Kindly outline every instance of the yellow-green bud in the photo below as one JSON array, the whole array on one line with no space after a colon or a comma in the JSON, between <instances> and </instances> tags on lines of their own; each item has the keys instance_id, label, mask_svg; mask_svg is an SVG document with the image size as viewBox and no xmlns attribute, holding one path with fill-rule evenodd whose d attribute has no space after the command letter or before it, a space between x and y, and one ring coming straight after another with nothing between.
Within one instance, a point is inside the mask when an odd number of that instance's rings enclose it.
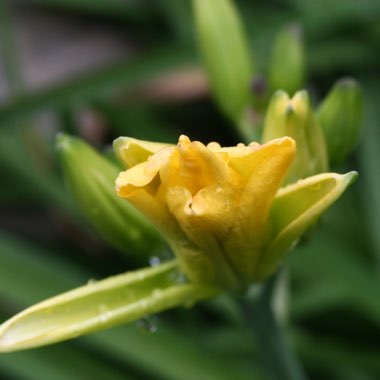
<instances>
[{"instance_id":1,"label":"yellow-green bud","mask_svg":"<svg viewBox=\"0 0 380 380\"><path fill-rule=\"evenodd\" d=\"M218 105L224 113L234 121L241 119L245 108L249 103L251 95L250 92L250 85L253 74L247 42L239 16L232 1L230 0L193 0L193 4L195 20L200 48L203 60L212 92Z\"/></svg>"},{"instance_id":2,"label":"yellow-green bud","mask_svg":"<svg viewBox=\"0 0 380 380\"><path fill-rule=\"evenodd\" d=\"M290 168L285 183L292 183L300 179L313 175L327 171L328 167L326 144L323 134L311 106L309 97L306 91L298 91L291 99L286 92L280 90L275 93L272 98L269 105L264 125L263 136L263 143L279 137L287 136L291 137L296 141L297 147L296 155L292 165Z\"/></svg>"},{"instance_id":3,"label":"yellow-green bud","mask_svg":"<svg viewBox=\"0 0 380 380\"><path fill-rule=\"evenodd\" d=\"M325 135L330 162L332 164L338 164L344 161L353 150L358 142L363 124L362 120L363 116L363 99L361 87L358 82L351 78L347 78L338 81L334 86L321 104L318 111L318 119Z\"/></svg>"},{"instance_id":4,"label":"yellow-green bud","mask_svg":"<svg viewBox=\"0 0 380 380\"><path fill-rule=\"evenodd\" d=\"M130 204L122 200L116 195L114 184L119 172L119 168L104 158L81 139L62 134L57 137L57 148L65 179L78 206L99 235L112 246L119 250L141 258L146 258L150 256L164 244L158 233L147 219Z\"/></svg>"},{"instance_id":5,"label":"yellow-green bud","mask_svg":"<svg viewBox=\"0 0 380 380\"><path fill-rule=\"evenodd\" d=\"M277 36L273 46L269 68L268 78L270 87L273 92L280 89L285 91L292 95L297 91L304 87L305 75L306 70L302 28L296 24L292 24L281 30Z\"/></svg>"}]
</instances>

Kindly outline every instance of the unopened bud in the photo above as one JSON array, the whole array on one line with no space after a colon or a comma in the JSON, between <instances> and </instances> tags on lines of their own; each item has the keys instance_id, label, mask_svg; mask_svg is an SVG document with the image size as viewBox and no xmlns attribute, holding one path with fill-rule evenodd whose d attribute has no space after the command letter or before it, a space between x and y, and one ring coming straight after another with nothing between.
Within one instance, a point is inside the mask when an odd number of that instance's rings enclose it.
<instances>
[{"instance_id":1,"label":"unopened bud","mask_svg":"<svg viewBox=\"0 0 380 380\"><path fill-rule=\"evenodd\" d=\"M193 4L195 20L200 48L210 86L216 102L223 112L234 121L241 119L244 111L250 101L251 95L250 87L253 74L248 47L242 24L232 0L193 0Z\"/></svg>"},{"instance_id":2,"label":"unopened bud","mask_svg":"<svg viewBox=\"0 0 380 380\"><path fill-rule=\"evenodd\" d=\"M132 206L118 197L115 191L115 181L119 173L119 169L109 161L104 158L81 139L62 134L57 137L57 148L65 179L78 206L90 223L103 239L112 246L119 250L135 256L148 258L158 249L164 245L161 238L149 221Z\"/></svg>"},{"instance_id":3,"label":"unopened bud","mask_svg":"<svg viewBox=\"0 0 380 380\"><path fill-rule=\"evenodd\" d=\"M272 91L275 91L280 89L285 91L292 95L297 91L304 87L305 75L305 57L302 28L298 24L293 24L281 30L277 36L273 47L269 69L269 84Z\"/></svg>"},{"instance_id":4,"label":"unopened bud","mask_svg":"<svg viewBox=\"0 0 380 380\"><path fill-rule=\"evenodd\" d=\"M332 164L338 164L344 161L353 150L359 139L363 123L363 99L361 87L358 82L353 79L347 78L338 81L334 86L321 104L318 111L318 119L323 131L325 135L330 162Z\"/></svg>"},{"instance_id":5,"label":"unopened bud","mask_svg":"<svg viewBox=\"0 0 380 380\"><path fill-rule=\"evenodd\" d=\"M277 91L273 96L270 102L264 125L263 138L263 143L276 138L287 136L291 137L296 141L297 149L295 158L287 176L286 183L292 183L300 179L313 175L327 171L328 166L326 146L324 137L311 106L309 96L305 90L297 92L291 99L285 91Z\"/></svg>"}]
</instances>

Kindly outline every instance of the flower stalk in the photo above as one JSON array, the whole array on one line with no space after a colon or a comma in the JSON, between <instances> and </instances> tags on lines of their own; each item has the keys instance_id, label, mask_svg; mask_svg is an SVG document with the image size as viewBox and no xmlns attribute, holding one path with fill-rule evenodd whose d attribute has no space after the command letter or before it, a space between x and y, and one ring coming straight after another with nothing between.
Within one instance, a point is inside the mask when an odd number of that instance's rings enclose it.
<instances>
[{"instance_id":1,"label":"flower stalk","mask_svg":"<svg viewBox=\"0 0 380 380\"><path fill-rule=\"evenodd\" d=\"M266 281L251 300L247 297L239 299L239 307L245 320L247 325L259 347L259 354L263 369L270 380L306 380L304 371L287 338L284 330L275 315L272 305L272 301L276 289L279 272Z\"/></svg>"}]
</instances>

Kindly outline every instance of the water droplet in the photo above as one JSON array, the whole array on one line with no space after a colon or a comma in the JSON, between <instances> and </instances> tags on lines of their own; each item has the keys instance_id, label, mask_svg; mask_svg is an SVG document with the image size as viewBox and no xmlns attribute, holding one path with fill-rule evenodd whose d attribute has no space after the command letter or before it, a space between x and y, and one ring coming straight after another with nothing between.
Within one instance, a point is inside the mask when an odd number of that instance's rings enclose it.
<instances>
[{"instance_id":1,"label":"water droplet","mask_svg":"<svg viewBox=\"0 0 380 380\"><path fill-rule=\"evenodd\" d=\"M105 323L108 321L110 317L110 313L106 305L105 304L101 304L100 306L99 304L98 311L99 315L98 316L99 320L101 323Z\"/></svg>"},{"instance_id":2,"label":"water droplet","mask_svg":"<svg viewBox=\"0 0 380 380\"><path fill-rule=\"evenodd\" d=\"M220 192L221 192L223 188L221 184L217 183L219 184L216 184L215 191L219 193Z\"/></svg>"},{"instance_id":3,"label":"water droplet","mask_svg":"<svg viewBox=\"0 0 380 380\"><path fill-rule=\"evenodd\" d=\"M149 260L149 262L150 266L154 267L159 265L161 262L160 258L156 256L152 256Z\"/></svg>"},{"instance_id":4,"label":"water droplet","mask_svg":"<svg viewBox=\"0 0 380 380\"><path fill-rule=\"evenodd\" d=\"M158 329L157 324L158 320L157 316L153 315L149 315L142 318L135 323L136 327L142 332L151 334L157 332Z\"/></svg>"},{"instance_id":5,"label":"water droplet","mask_svg":"<svg viewBox=\"0 0 380 380\"><path fill-rule=\"evenodd\" d=\"M180 271L173 271L175 272L170 272L168 276L169 276L169 280L174 282L178 284L183 284L187 282L187 278L186 278L185 274Z\"/></svg>"},{"instance_id":6,"label":"water droplet","mask_svg":"<svg viewBox=\"0 0 380 380\"><path fill-rule=\"evenodd\" d=\"M298 244L300 240L301 239L298 239L294 240L291 244L289 248L289 252L293 251L296 247Z\"/></svg>"}]
</instances>

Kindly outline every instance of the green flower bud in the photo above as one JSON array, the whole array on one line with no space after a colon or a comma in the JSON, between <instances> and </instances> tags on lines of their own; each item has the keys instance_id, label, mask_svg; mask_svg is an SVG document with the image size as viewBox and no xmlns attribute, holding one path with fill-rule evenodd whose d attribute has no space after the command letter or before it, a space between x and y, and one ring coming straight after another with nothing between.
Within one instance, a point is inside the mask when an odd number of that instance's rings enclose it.
<instances>
[{"instance_id":1,"label":"green flower bud","mask_svg":"<svg viewBox=\"0 0 380 380\"><path fill-rule=\"evenodd\" d=\"M57 137L57 149L65 178L77 205L100 236L112 246L121 251L133 255L147 258L164 244L159 234L145 217L127 202L123 202L115 193L115 181L119 172L118 168L95 151L81 139L61 134Z\"/></svg>"},{"instance_id":2,"label":"green flower bud","mask_svg":"<svg viewBox=\"0 0 380 380\"><path fill-rule=\"evenodd\" d=\"M323 131L325 135L330 162L332 164L338 164L344 161L353 150L358 142L362 128L363 108L363 97L361 88L358 82L353 79L347 78L338 81L321 104L318 111L318 119Z\"/></svg>"},{"instance_id":3,"label":"green flower bud","mask_svg":"<svg viewBox=\"0 0 380 380\"><path fill-rule=\"evenodd\" d=\"M292 137L296 142L297 146L297 150L295 158L286 178L286 183L292 183L300 179L313 175L327 171L328 167L326 144L324 137L311 106L309 97L306 91L299 91L291 99L286 92L280 90L275 93L272 98L269 105L264 125L263 138L263 143L279 137L288 136Z\"/></svg>"},{"instance_id":4,"label":"green flower bud","mask_svg":"<svg viewBox=\"0 0 380 380\"><path fill-rule=\"evenodd\" d=\"M304 87L305 75L306 68L305 63L305 54L304 49L302 28L297 23L283 28L277 36L273 46L269 68L269 84L272 91L275 91L281 89L292 95L298 90Z\"/></svg>"},{"instance_id":5,"label":"green flower bud","mask_svg":"<svg viewBox=\"0 0 380 380\"><path fill-rule=\"evenodd\" d=\"M193 0L193 4L195 20L200 48L211 89L217 103L223 112L234 121L241 120L245 108L248 104L251 96L250 91L250 85L253 74L247 43L239 16L232 1L228 0Z\"/></svg>"}]
</instances>

